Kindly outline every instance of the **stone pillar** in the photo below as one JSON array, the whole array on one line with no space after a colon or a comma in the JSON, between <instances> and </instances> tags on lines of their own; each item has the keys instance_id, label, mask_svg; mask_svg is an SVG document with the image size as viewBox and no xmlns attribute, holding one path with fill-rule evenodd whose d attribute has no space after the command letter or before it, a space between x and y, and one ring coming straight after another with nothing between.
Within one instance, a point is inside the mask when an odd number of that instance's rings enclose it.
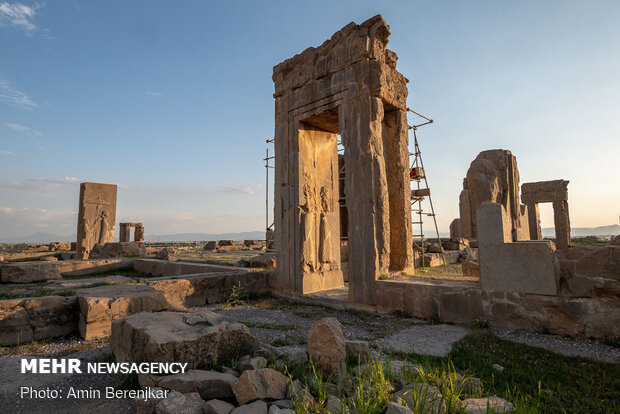
<instances>
[{"instance_id":1,"label":"stone pillar","mask_svg":"<svg viewBox=\"0 0 620 414\"><path fill-rule=\"evenodd\" d=\"M144 227L142 223L137 223L135 224L134 237L134 241L139 242L144 242L145 238Z\"/></svg>"},{"instance_id":2,"label":"stone pillar","mask_svg":"<svg viewBox=\"0 0 620 414\"><path fill-rule=\"evenodd\" d=\"M461 238L460 234L461 234L460 230L461 224L461 220L462 219L458 218L452 221L450 225L450 238Z\"/></svg>"},{"instance_id":3,"label":"stone pillar","mask_svg":"<svg viewBox=\"0 0 620 414\"><path fill-rule=\"evenodd\" d=\"M461 192L459 196L460 229L460 234L458 237L468 238L468 239L473 237L472 224L472 213L470 207L470 200L469 189L465 187L466 183L466 179L464 179L464 188Z\"/></svg>"},{"instance_id":4,"label":"stone pillar","mask_svg":"<svg viewBox=\"0 0 620 414\"><path fill-rule=\"evenodd\" d=\"M130 242L131 223L120 223L119 226L119 241L122 242Z\"/></svg>"},{"instance_id":5,"label":"stone pillar","mask_svg":"<svg viewBox=\"0 0 620 414\"><path fill-rule=\"evenodd\" d=\"M556 248L561 249L568 248L570 244L570 223L568 207L568 200L557 200L553 202L554 214L554 222L556 238Z\"/></svg>"},{"instance_id":6,"label":"stone pillar","mask_svg":"<svg viewBox=\"0 0 620 414\"><path fill-rule=\"evenodd\" d=\"M80 184L80 193L79 197L77 231L76 255L78 259L87 259L94 244L104 244L113 241L116 211L117 185L85 182Z\"/></svg>"},{"instance_id":7,"label":"stone pillar","mask_svg":"<svg viewBox=\"0 0 620 414\"><path fill-rule=\"evenodd\" d=\"M527 207L529 222L530 240L542 240L542 232L540 224L540 216L538 203L532 202L527 202Z\"/></svg>"}]
</instances>

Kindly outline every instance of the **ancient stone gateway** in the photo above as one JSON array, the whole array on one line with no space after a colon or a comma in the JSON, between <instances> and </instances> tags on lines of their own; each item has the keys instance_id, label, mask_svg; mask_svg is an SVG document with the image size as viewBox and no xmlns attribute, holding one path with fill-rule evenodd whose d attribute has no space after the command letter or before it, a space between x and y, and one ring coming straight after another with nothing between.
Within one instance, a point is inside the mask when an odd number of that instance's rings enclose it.
<instances>
[{"instance_id":1,"label":"ancient stone gateway","mask_svg":"<svg viewBox=\"0 0 620 414\"><path fill-rule=\"evenodd\" d=\"M275 85L275 241L277 252L277 288L291 293L302 294L343 286L340 246L341 236L348 238L349 250L348 268L350 300L360 303L374 303L374 283L380 274L391 271L412 271L413 263L408 165L408 129L406 115L407 79L396 70L397 55L386 48L390 31L386 23L379 14L359 25L350 23L317 48L312 47L274 67L273 78ZM346 236L341 234L338 141L344 146L343 162L345 167L344 192L348 227Z\"/></svg>"},{"instance_id":2,"label":"ancient stone gateway","mask_svg":"<svg viewBox=\"0 0 620 414\"><path fill-rule=\"evenodd\" d=\"M77 259L88 259L91 250L95 244L104 244L113 241L116 212L117 186L110 184L92 183L86 182L80 184L80 191L78 211L77 236Z\"/></svg>"},{"instance_id":3,"label":"ancient stone gateway","mask_svg":"<svg viewBox=\"0 0 620 414\"><path fill-rule=\"evenodd\" d=\"M542 233L540 225L539 209L538 204L548 202L553 203L554 215L554 222L556 238L556 247L559 249L567 248L570 243L570 222L568 208L568 193L567 186L570 181L564 180L555 180L542 182L524 183L521 188L522 192L521 197L522 202L527 206L529 214L529 229L532 240L542 240Z\"/></svg>"},{"instance_id":4,"label":"ancient stone gateway","mask_svg":"<svg viewBox=\"0 0 620 414\"><path fill-rule=\"evenodd\" d=\"M134 227L134 241L139 242L144 242L144 227L142 223L119 223L119 242L129 242L130 240L131 228Z\"/></svg>"}]
</instances>

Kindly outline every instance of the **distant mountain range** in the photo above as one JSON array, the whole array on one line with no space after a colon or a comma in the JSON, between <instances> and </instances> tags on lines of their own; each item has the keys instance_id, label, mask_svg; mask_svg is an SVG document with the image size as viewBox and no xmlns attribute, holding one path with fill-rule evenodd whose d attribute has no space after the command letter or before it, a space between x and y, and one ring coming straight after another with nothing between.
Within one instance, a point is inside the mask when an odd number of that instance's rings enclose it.
<instances>
[{"instance_id":1,"label":"distant mountain range","mask_svg":"<svg viewBox=\"0 0 620 414\"><path fill-rule=\"evenodd\" d=\"M605 236L620 235L620 225L612 225L596 227L592 228L571 228L571 237L596 236ZM542 231L543 237L555 237L555 228L543 228Z\"/></svg>"},{"instance_id":2,"label":"distant mountain range","mask_svg":"<svg viewBox=\"0 0 620 414\"><path fill-rule=\"evenodd\" d=\"M159 235L146 235L146 241L193 241L224 240L228 239L233 240L259 239L264 239L265 235L265 231L254 231L250 232L226 233L219 234L205 233L186 233ZM6 243L10 244L19 243L48 243L58 241L75 241L75 236L63 236L39 232L29 236L23 237L12 237L0 238L0 243ZM603 236L620 235L620 225L610 225L591 228L572 228L571 233L572 237L592 236ZM544 228L542 231L544 237L555 237L555 232L554 228ZM449 237L449 234L440 233L440 237Z\"/></svg>"},{"instance_id":3,"label":"distant mountain range","mask_svg":"<svg viewBox=\"0 0 620 414\"><path fill-rule=\"evenodd\" d=\"M254 231L252 232L226 233L221 234L201 233L187 233L160 235L146 235L146 241L196 241L219 240L244 240L265 239L265 231ZM10 244L21 243L47 243L59 241L75 241L75 235L65 236L39 232L29 236L23 237L12 237L0 238L0 243L6 243Z\"/></svg>"}]
</instances>

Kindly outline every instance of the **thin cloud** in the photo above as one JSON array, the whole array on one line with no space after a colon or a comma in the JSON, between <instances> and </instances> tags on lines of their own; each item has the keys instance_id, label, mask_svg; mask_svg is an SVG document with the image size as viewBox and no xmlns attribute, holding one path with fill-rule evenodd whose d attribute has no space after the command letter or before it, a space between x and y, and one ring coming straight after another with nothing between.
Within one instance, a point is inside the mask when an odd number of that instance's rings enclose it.
<instances>
[{"instance_id":1,"label":"thin cloud","mask_svg":"<svg viewBox=\"0 0 620 414\"><path fill-rule=\"evenodd\" d=\"M74 177L52 178L42 178L38 178L22 181L11 181L5 184L6 187L14 190L31 191L52 191L67 185L74 185L83 181L84 180Z\"/></svg>"},{"instance_id":2,"label":"thin cloud","mask_svg":"<svg viewBox=\"0 0 620 414\"><path fill-rule=\"evenodd\" d=\"M8 155L12 156L16 154L15 153L8 151L0 150L0 155Z\"/></svg>"},{"instance_id":3,"label":"thin cloud","mask_svg":"<svg viewBox=\"0 0 620 414\"><path fill-rule=\"evenodd\" d=\"M16 3L1 2L0 5L0 26L5 27L13 27L17 29L22 30L29 34L37 30L37 26L33 22L37 9L41 6L37 4L32 7L16 2Z\"/></svg>"},{"instance_id":4,"label":"thin cloud","mask_svg":"<svg viewBox=\"0 0 620 414\"><path fill-rule=\"evenodd\" d=\"M146 91L147 95L154 97L159 97L163 95L161 92L155 91Z\"/></svg>"},{"instance_id":5,"label":"thin cloud","mask_svg":"<svg viewBox=\"0 0 620 414\"><path fill-rule=\"evenodd\" d=\"M18 124L10 123L5 123L4 125L9 128L14 130L14 131L22 133L29 136L36 137L42 137L43 135L44 134L39 131L34 130L29 127Z\"/></svg>"},{"instance_id":6,"label":"thin cloud","mask_svg":"<svg viewBox=\"0 0 620 414\"><path fill-rule=\"evenodd\" d=\"M28 109L37 108L38 104L28 97L28 95L21 91L12 87L10 83L4 79L0 79L0 101L23 109Z\"/></svg>"},{"instance_id":7,"label":"thin cloud","mask_svg":"<svg viewBox=\"0 0 620 414\"><path fill-rule=\"evenodd\" d=\"M254 194L254 189L250 186L236 185L231 186L223 187L219 190L222 192L232 193L247 194Z\"/></svg>"}]
</instances>

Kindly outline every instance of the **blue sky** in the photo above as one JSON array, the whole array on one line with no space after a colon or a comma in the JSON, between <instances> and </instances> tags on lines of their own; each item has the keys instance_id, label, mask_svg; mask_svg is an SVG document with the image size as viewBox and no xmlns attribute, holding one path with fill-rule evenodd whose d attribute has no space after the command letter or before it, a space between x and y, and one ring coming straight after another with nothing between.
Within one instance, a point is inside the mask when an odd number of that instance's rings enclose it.
<instances>
[{"instance_id":1,"label":"blue sky","mask_svg":"<svg viewBox=\"0 0 620 414\"><path fill-rule=\"evenodd\" d=\"M149 234L263 230L264 224L265 184L263 162L267 139L273 136L274 118L272 66L311 46L317 46L350 21L360 22L380 12L391 27L390 48L399 55L398 68L410 81L409 106L435 119L435 124L421 129L419 137L441 232L458 213L458 196L468 165L480 151L493 148L510 149L517 157L522 182L568 178L571 220L574 227L616 224L620 213L620 193L617 181L620 145L620 1L437 2L433 1L327 1L219 2L193 1L17 2L0 0L0 237L27 235L39 231L65 235L75 233L79 181L119 183L117 221L143 221ZM553 226L550 207L543 209L543 227Z\"/></svg>"}]
</instances>

